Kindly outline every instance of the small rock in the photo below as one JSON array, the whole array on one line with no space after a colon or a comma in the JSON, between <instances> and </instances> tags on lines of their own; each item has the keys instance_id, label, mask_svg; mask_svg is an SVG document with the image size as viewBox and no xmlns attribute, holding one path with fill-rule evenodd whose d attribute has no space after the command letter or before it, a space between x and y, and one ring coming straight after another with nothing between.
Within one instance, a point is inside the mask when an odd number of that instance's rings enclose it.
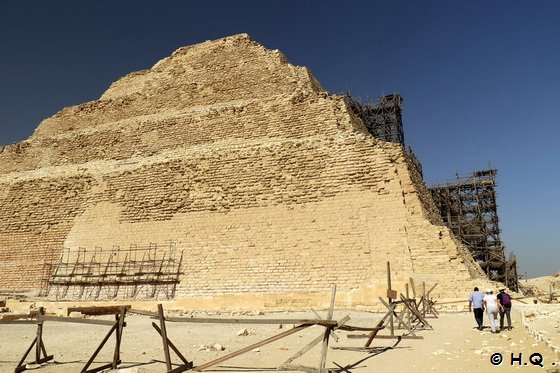
<instances>
[{"instance_id":1,"label":"small rock","mask_svg":"<svg viewBox=\"0 0 560 373\"><path fill-rule=\"evenodd\" d=\"M221 351L225 350L225 347L218 343L216 343L212 346L212 350L213 349L217 351Z\"/></svg>"},{"instance_id":2,"label":"small rock","mask_svg":"<svg viewBox=\"0 0 560 373\"><path fill-rule=\"evenodd\" d=\"M237 335L240 336L248 336L249 334L248 330L247 329L243 329L239 331L238 331Z\"/></svg>"},{"instance_id":3,"label":"small rock","mask_svg":"<svg viewBox=\"0 0 560 373\"><path fill-rule=\"evenodd\" d=\"M71 313L70 311L69 317L72 318L83 318L83 314L81 312L77 311L72 311Z\"/></svg>"},{"instance_id":4,"label":"small rock","mask_svg":"<svg viewBox=\"0 0 560 373\"><path fill-rule=\"evenodd\" d=\"M260 352L260 348L256 348L251 351L253 352L255 352L259 353Z\"/></svg>"}]
</instances>

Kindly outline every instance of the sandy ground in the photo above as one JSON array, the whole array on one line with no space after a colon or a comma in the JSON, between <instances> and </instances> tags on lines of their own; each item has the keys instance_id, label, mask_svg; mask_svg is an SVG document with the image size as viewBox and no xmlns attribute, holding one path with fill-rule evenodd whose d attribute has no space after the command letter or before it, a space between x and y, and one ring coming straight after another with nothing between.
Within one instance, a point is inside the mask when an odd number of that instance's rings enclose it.
<instances>
[{"instance_id":1,"label":"sandy ground","mask_svg":"<svg viewBox=\"0 0 560 373\"><path fill-rule=\"evenodd\" d=\"M429 319L434 329L417 332L424 340L402 340L396 348L375 355L363 352L329 349L327 367L336 368L335 363L352 372L426 372L430 371L461 372L529 371L554 372L559 365L558 356L543 343L535 340L520 323L520 313L514 313L514 330L492 335L486 328L483 332L474 329L475 321L470 313L441 314L440 319ZM284 325L282 329L275 325L197 324L185 323L168 323L168 333L171 339L188 359L199 365L289 329L293 325ZM38 369L37 372L79 372L110 327L53 322L45 322L44 339L48 354L54 354L56 363L50 363ZM165 372L164 357L160 338L151 326L152 318L131 314L127 319L128 326L124 330L122 349L122 368L129 368L124 372ZM209 370L215 371L270 372L322 332L323 328L315 326L235 358ZM12 372L26 349L33 340L37 328L33 325L0 325L0 372ZM382 315L355 311L336 311L333 319L340 319L348 313L352 318L348 324L358 326L373 326ZM364 340L348 338L349 332L338 331L339 342L331 342L331 347L363 346ZM318 367L320 347L316 347L292 363ZM273 313L257 317L276 318L315 318L312 313ZM112 339L99 356L93 367L111 360L113 343ZM542 367L532 365L528 358L534 353L542 353ZM207 351L200 346L218 343L226 348L222 351ZM495 366L489 361L495 352L504 356L501 366ZM522 365L511 366L511 353L522 356ZM390 346L393 342L387 339L374 340L375 346ZM240 337L237 332L247 328L249 335Z\"/></svg>"},{"instance_id":2,"label":"sandy ground","mask_svg":"<svg viewBox=\"0 0 560 373\"><path fill-rule=\"evenodd\" d=\"M560 295L560 272L550 276L544 276L530 279L526 280L521 280L519 284L526 292L533 294L541 294L541 299L547 301L549 300L547 296L551 290L554 294L553 299L556 303Z\"/></svg>"}]
</instances>

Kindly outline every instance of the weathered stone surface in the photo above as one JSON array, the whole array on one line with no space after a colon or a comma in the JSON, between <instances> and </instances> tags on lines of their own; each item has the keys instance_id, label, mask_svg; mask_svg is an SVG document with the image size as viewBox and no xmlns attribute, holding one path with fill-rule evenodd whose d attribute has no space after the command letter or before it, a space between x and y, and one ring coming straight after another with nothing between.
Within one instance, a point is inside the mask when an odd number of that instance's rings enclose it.
<instances>
[{"instance_id":1,"label":"weathered stone surface","mask_svg":"<svg viewBox=\"0 0 560 373\"><path fill-rule=\"evenodd\" d=\"M265 307L307 307L317 300L292 295L328 292L331 283L338 283L340 305L364 305L375 301L377 294L384 294L386 260L391 261L395 287L402 290L409 277L440 284L432 296L465 296L472 286L484 280L465 248L458 244L440 220L427 189L400 145L382 142L369 135L362 122L349 111L344 97L325 92L306 68L291 66L280 52L267 50L243 34L179 49L149 70L133 73L115 82L99 100L64 109L41 123L30 139L0 149L0 288L38 289L44 263L58 259L62 248L127 246L172 240L187 251L178 297L213 297L233 295L252 297Z\"/></svg>"}]
</instances>

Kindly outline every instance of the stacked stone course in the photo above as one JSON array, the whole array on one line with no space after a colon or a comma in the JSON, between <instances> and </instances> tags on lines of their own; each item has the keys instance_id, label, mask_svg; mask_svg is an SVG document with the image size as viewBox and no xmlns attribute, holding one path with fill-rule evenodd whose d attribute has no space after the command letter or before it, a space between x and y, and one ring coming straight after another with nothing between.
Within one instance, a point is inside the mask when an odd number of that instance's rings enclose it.
<instances>
[{"instance_id":1,"label":"stacked stone course","mask_svg":"<svg viewBox=\"0 0 560 373\"><path fill-rule=\"evenodd\" d=\"M184 272L177 297L254 297L260 305L283 308L287 304L304 307L314 303L305 294L327 292L331 283L338 283L341 304L354 306L375 303L375 294L385 288L385 262L390 259L396 284L412 278L440 283L440 296L463 296L475 282L485 282L473 261L442 224L428 191L400 145L382 142L370 136L362 122L351 113L343 96L331 95L323 90L307 69L290 65L280 52L267 50L243 34L182 48L150 69L129 75L114 83L99 100L68 108L42 122L31 138L21 143L0 148L0 261L3 266L0 288L36 290L43 275L42 264L57 259L62 248L127 246L172 240L185 249Z\"/></svg>"}]
</instances>

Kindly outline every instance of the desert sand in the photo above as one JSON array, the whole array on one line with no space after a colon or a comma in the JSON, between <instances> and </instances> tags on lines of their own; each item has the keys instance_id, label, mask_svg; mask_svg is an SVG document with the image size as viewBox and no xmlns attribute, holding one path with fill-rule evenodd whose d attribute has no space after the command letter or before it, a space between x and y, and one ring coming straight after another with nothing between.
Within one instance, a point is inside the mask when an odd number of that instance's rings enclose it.
<instances>
[{"instance_id":1,"label":"desert sand","mask_svg":"<svg viewBox=\"0 0 560 373\"><path fill-rule=\"evenodd\" d=\"M555 372L560 363L559 358L544 342L538 342L521 323L521 312L513 312L513 330L494 334L490 333L488 327L482 331L475 330L475 320L469 312L441 314L438 319L430 318L433 329L416 332L425 339L418 340L404 339L394 348L378 354L334 349L338 347L361 347L366 340L348 338L348 334L356 333L337 331L338 342L332 341L328 353L327 367L336 368L336 364L354 372L378 372L382 373L415 371L420 372L438 371L447 372L493 372L517 370L526 371ZM289 329L292 325L255 325L167 323L168 336L188 359L199 365ZM44 340L48 353L55 355L55 363L49 363L39 368L38 372L79 372L110 327L53 322L46 322L44 330ZM126 318L127 324L123 336L120 372L165 372L163 349L160 338L151 326L152 321L149 317L131 314ZM274 369L323 331L323 327L313 326L303 331L242 355L209 370L214 371L266 372ZM0 325L0 372L11 372L35 336L35 325ZM351 318L348 324L358 326L373 326L382 315L365 312L337 310L333 319L339 319L348 314ZM320 347L316 347L292 363L318 367ZM282 318L315 318L311 312L303 313L272 313L251 317ZM93 366L112 361L112 341L101 353ZM535 353L542 354L542 367L532 365L528 358ZM490 360L494 353L500 353L504 358L501 366L494 366ZM389 346L395 342L387 339L375 339L373 346ZM523 366L511 366L511 353L518 357L521 353ZM219 351L203 347L221 344L225 349ZM249 335L237 335L246 328ZM221 315L215 317L231 317L231 315ZM232 315L236 317L248 317L252 316Z\"/></svg>"}]
</instances>

